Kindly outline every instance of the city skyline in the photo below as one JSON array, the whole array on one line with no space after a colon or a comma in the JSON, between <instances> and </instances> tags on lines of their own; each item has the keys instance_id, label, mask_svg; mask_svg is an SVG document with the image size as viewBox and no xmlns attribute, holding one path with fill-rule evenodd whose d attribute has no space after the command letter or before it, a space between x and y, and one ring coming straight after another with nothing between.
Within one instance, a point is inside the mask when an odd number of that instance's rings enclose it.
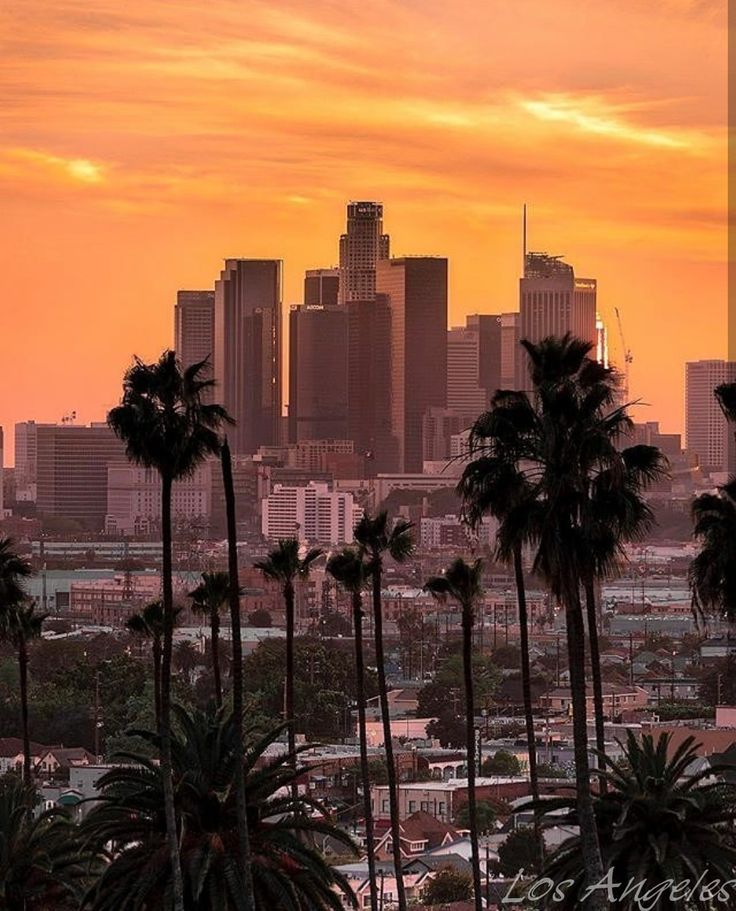
<instances>
[{"instance_id":1,"label":"city skyline","mask_svg":"<svg viewBox=\"0 0 736 911\"><path fill-rule=\"evenodd\" d=\"M134 352L149 359L171 342L171 305L179 288L209 288L223 258L279 258L285 261L283 307L300 301L304 270L336 265L347 199L380 199L394 255L432 253L449 259L449 325L462 325L466 314L515 311L521 259L520 205L529 203L529 248L564 255L583 274L597 277L600 309L609 326L613 361L620 360L613 307L619 307L633 357L631 394L652 403L640 417L660 420L667 429L684 430L684 362L726 356L725 26L723 4L667 0L647 4L626 0L579 15L576 3L555 5L555 47L546 48L533 37L549 15L541 3L524 0L511 15L501 2L443 10L439 4L382 3L380 17L354 6L291 3L276 10L254 1L240 11L215 1L201 30L185 11L138 5L102 8L94 16L77 0L59 6L38 0L32 4L10 3L0 14L14 38L3 66L16 103L4 113L7 140L0 146L0 179L6 203L0 293L14 305L6 323L14 342L2 360L0 420L6 431L21 419L55 420L74 409L82 420L100 420L119 395L119 376ZM396 44L390 67L374 51L377 22ZM442 73L426 71L421 61L439 52L438 35L452 48ZM32 9L34 29L22 27ZM80 89L77 61L87 77Z\"/></svg>"}]
</instances>

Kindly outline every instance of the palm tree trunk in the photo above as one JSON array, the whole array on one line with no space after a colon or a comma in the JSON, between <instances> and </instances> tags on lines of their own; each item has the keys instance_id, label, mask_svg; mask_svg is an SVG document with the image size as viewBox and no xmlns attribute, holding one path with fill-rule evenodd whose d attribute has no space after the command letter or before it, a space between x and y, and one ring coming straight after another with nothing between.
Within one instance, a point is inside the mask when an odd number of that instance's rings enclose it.
<instances>
[{"instance_id":1,"label":"palm tree trunk","mask_svg":"<svg viewBox=\"0 0 736 911\"><path fill-rule=\"evenodd\" d=\"M294 668L295 610L293 582L287 581L283 589L286 617L286 667L285 690L285 719L287 727L288 746L291 766L296 770L296 732L295 727ZM298 807L298 785L295 777L291 786L293 810L296 814Z\"/></svg>"},{"instance_id":2,"label":"palm tree trunk","mask_svg":"<svg viewBox=\"0 0 736 911\"><path fill-rule=\"evenodd\" d=\"M247 911L255 911L255 898L251 867L251 859L246 800L243 718L243 670L240 616L240 591L238 570L237 537L235 513L235 500L230 449L226 439L221 454L222 470L227 523L229 587L229 599L232 647L232 665L233 717L236 730L235 747L236 752L235 777L237 822L240 851L240 865L243 884L244 902Z\"/></svg>"},{"instance_id":3,"label":"palm tree trunk","mask_svg":"<svg viewBox=\"0 0 736 911\"><path fill-rule=\"evenodd\" d=\"M358 718L361 775L366 834L367 857L370 893L371 911L378 911L378 895L374 847L374 831L371 801L371 789L367 744L365 693L365 680L362 629L362 594L358 591L352 594L353 607L354 641L356 669L356 691Z\"/></svg>"},{"instance_id":4,"label":"palm tree trunk","mask_svg":"<svg viewBox=\"0 0 736 911\"><path fill-rule=\"evenodd\" d=\"M593 578L587 578L585 585L586 607L590 653L591 674L592 678L597 751L599 755L598 762L600 768L603 764L602 757L605 753L605 741L603 696L598 629L598 620L596 606L595 586ZM605 776L601 775L599 779L599 786L602 792L606 792L607 786Z\"/></svg>"},{"instance_id":5,"label":"palm tree trunk","mask_svg":"<svg viewBox=\"0 0 736 911\"><path fill-rule=\"evenodd\" d=\"M164 619L164 627L161 678L161 706L159 731L160 737L161 767L164 797L166 829L172 874L174 911L184 911L184 896L175 805L171 748L171 672L174 618L173 591L171 501L172 479L162 474L161 518L162 522L162 576Z\"/></svg>"},{"instance_id":6,"label":"palm tree trunk","mask_svg":"<svg viewBox=\"0 0 736 911\"><path fill-rule=\"evenodd\" d=\"M215 691L216 704L219 710L222 704L222 690L220 666L219 653L219 632L220 626L219 609L216 609L211 612L210 618L211 624L211 635L212 663Z\"/></svg>"},{"instance_id":7,"label":"palm tree trunk","mask_svg":"<svg viewBox=\"0 0 736 911\"><path fill-rule=\"evenodd\" d=\"M601 880L604 874L590 785L590 770L588 753L586 688L585 677L585 636L578 582L574 579L567 581L564 601L565 605L571 696L573 712L573 730L577 810L581 839L582 855L586 876L586 884L590 887ZM605 911L607 903L603 895L597 891L591 896L586 907L588 911Z\"/></svg>"},{"instance_id":8,"label":"palm tree trunk","mask_svg":"<svg viewBox=\"0 0 736 911\"><path fill-rule=\"evenodd\" d=\"M155 712L156 728L159 729L161 721L161 678L162 650L160 638L154 635L152 646L153 661L154 681L154 706Z\"/></svg>"},{"instance_id":9,"label":"palm tree trunk","mask_svg":"<svg viewBox=\"0 0 736 911\"><path fill-rule=\"evenodd\" d=\"M379 692L387 769L393 857L397 887L398 911L407 911L407 902L402 870L397 780L393 749L385 670L385 660L383 642L382 605L381 591L382 583L382 571L379 557L374 555L374 566L372 574L372 587L375 645Z\"/></svg>"},{"instance_id":10,"label":"palm tree trunk","mask_svg":"<svg viewBox=\"0 0 736 911\"><path fill-rule=\"evenodd\" d=\"M25 786L30 789L32 785L31 754L30 745L28 703L28 657L25 639L21 636L18 645L18 654L20 685L21 714L23 747L23 781Z\"/></svg>"},{"instance_id":11,"label":"palm tree trunk","mask_svg":"<svg viewBox=\"0 0 736 911\"><path fill-rule=\"evenodd\" d=\"M472 666L472 639L473 625L472 604L462 605L463 662L465 697L466 731L466 751L467 759L469 823L472 857L472 873L475 911L482 911L482 897L480 873L480 860L478 838L476 801L476 760L475 737L475 708Z\"/></svg>"},{"instance_id":12,"label":"palm tree trunk","mask_svg":"<svg viewBox=\"0 0 736 911\"><path fill-rule=\"evenodd\" d=\"M523 570L521 545L514 548L514 569L519 615L522 687L529 766L530 785L533 802L538 805L540 796L537 769L537 757L531 685L528 614ZM535 808L534 817L534 832L539 848L541 861L544 856L544 842L540 822L540 810Z\"/></svg>"}]
</instances>

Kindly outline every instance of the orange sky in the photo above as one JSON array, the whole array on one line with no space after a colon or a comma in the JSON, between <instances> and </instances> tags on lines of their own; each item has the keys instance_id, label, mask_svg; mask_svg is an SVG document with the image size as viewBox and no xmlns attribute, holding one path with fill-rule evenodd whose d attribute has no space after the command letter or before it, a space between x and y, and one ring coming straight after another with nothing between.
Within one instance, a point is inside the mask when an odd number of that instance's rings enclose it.
<instances>
[{"instance_id":1,"label":"orange sky","mask_svg":"<svg viewBox=\"0 0 736 911\"><path fill-rule=\"evenodd\" d=\"M0 292L3 342L0 360L0 426L26 419L55 420L74 408L82 420L99 419L118 396L121 374L133 351L150 358L172 341L172 307L177 287L211 287L225 256L271 256L285 259L286 303L300 300L303 269L334 264L348 198L381 199L394 253L434 253L450 257L452 323L468 312L516 309L521 203L530 204L530 248L566 254L579 274L598 278L603 317L620 308L633 357L632 392L652 403L645 416L681 429L683 361L726 354L726 3L718 0L155 0L5 0L0 9Z\"/></svg>"}]
</instances>

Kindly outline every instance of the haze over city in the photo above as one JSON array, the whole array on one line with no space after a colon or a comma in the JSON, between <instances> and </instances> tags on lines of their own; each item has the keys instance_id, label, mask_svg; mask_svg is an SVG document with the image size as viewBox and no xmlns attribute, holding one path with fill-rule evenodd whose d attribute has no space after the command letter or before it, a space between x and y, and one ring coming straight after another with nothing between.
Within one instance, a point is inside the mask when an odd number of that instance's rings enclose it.
<instances>
[{"instance_id":1,"label":"haze over city","mask_svg":"<svg viewBox=\"0 0 736 911\"><path fill-rule=\"evenodd\" d=\"M521 264L520 205L530 206L530 248L565 255L579 273L597 278L599 311L609 325L612 359L620 358L613 308L620 308L633 361L630 393L652 404L640 417L660 421L664 429L682 431L684 362L726 356L726 4L696 0L482 3L210 3L203 18L200 4L49 2L26 0L5 4L0 14L3 35L0 185L4 202L0 236L0 280L7 344L0 365L0 424L6 428L6 464L12 460L12 426L17 420L57 420L74 409L81 420L100 420L119 395L119 376L134 352L150 358L173 341L171 312L178 288L211 287L228 255L284 259L284 309L300 300L304 269L336 264L347 199L381 200L394 254L435 254L449 259L449 324L460 325L466 314L517 310Z\"/></svg>"}]
</instances>

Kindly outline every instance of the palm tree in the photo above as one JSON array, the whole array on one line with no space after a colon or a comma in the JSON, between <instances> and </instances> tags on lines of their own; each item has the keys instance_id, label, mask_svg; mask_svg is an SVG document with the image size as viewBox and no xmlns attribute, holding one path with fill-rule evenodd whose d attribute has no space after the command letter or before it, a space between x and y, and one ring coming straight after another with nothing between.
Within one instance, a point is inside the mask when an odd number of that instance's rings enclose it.
<instances>
[{"instance_id":1,"label":"palm tree","mask_svg":"<svg viewBox=\"0 0 736 911\"><path fill-rule=\"evenodd\" d=\"M596 594L596 582L614 575L625 556L623 543L642 540L654 522L653 512L642 495L646 486L666 475L667 461L658 448L652 446L637 445L621 450L619 460L612 459L610 465L592 478L581 521L584 537L588 543L587 553L588 564L584 572L584 582L595 720L597 752L605 754L604 714L598 626L600 616ZM600 777L602 790L606 788L606 776Z\"/></svg>"},{"instance_id":2,"label":"palm tree","mask_svg":"<svg viewBox=\"0 0 736 911\"><path fill-rule=\"evenodd\" d=\"M476 911L481 911L483 902L481 888L475 779L476 775L475 714L472 660L472 637L476 605L482 594L482 560L477 559L471 564L466 563L462 558L458 558L448 567L443 575L429 579L424 588L436 597L443 599L449 597L458 602L462 613L463 659L466 724L466 753L467 759L469 824L471 839L474 898Z\"/></svg>"},{"instance_id":3,"label":"palm tree","mask_svg":"<svg viewBox=\"0 0 736 911\"><path fill-rule=\"evenodd\" d=\"M192 608L194 612L203 615L209 619L211 634L212 662L215 689L216 703L218 707L222 704L222 689L219 656L219 645L220 611L228 601L230 583L228 573L224 572L203 572L202 581L189 595L192 600Z\"/></svg>"},{"instance_id":4,"label":"palm tree","mask_svg":"<svg viewBox=\"0 0 736 911\"><path fill-rule=\"evenodd\" d=\"M164 630L164 611L162 602L158 600L148 604L140 611L131 615L126 622L126 628L132 633L150 639L153 663L154 703L156 725L160 725L161 707L161 670L162 642ZM175 609L175 620L180 610Z\"/></svg>"},{"instance_id":5,"label":"palm tree","mask_svg":"<svg viewBox=\"0 0 736 911\"><path fill-rule=\"evenodd\" d=\"M221 448L221 464L226 514L228 549L228 570L229 588L228 595L232 649L232 687L233 721L235 730L234 749L234 776L237 829L239 846L240 872L242 879L244 900L246 911L255 911L255 897L251 863L251 855L245 773L244 693L239 574L237 542L237 529L231 451L226 437Z\"/></svg>"},{"instance_id":6,"label":"palm tree","mask_svg":"<svg viewBox=\"0 0 736 911\"><path fill-rule=\"evenodd\" d=\"M173 872L174 911L184 911L183 886L178 860L178 845L171 766L171 670L174 618L172 556L172 519L171 515L172 485L177 480L191 475L206 458L219 453L221 443L219 434L224 424L231 420L222 405L205 403L204 395L214 384L213 380L203 378L208 365L207 359L183 370L174 351L165 351L156 363L147 364L136 358L124 376L122 403L108 413L108 424L125 445L128 458L135 463L158 471L161 482L162 574L164 629L162 652L160 708L161 757L169 847Z\"/></svg>"},{"instance_id":7,"label":"palm tree","mask_svg":"<svg viewBox=\"0 0 736 911\"><path fill-rule=\"evenodd\" d=\"M186 911L238 911L241 907L237 813L233 782L237 760L237 727L229 711L190 712L175 706L176 730L171 740L177 814L182 832L181 855ZM331 837L350 851L354 849L350 838L327 820L319 804L300 796L299 814L294 814L290 791L292 781L306 770L301 764L294 768L288 755L270 752L283 728L277 728L248 748L245 759L249 832L252 845L252 873L257 911L313 911L343 908L342 898L353 898L349 885L313 845L317 837ZM104 775L99 783L100 797L82 825L82 835L107 864L83 906L90 911L139 911L167 907L171 884L171 862L165 849L166 827L162 812L163 788L160 765L144 756L125 754L119 757L123 764ZM160 738L154 732L134 732L155 746Z\"/></svg>"},{"instance_id":8,"label":"palm tree","mask_svg":"<svg viewBox=\"0 0 736 911\"><path fill-rule=\"evenodd\" d=\"M32 640L41 636L43 623L47 616L35 612L35 604L26 598L13 604L6 605L0 617L0 640L11 644L16 651L18 660L20 692L22 733L24 758L23 769L23 780L26 788L31 789L32 775L28 704L28 666L29 662L28 643Z\"/></svg>"},{"instance_id":9,"label":"palm tree","mask_svg":"<svg viewBox=\"0 0 736 911\"><path fill-rule=\"evenodd\" d=\"M9 537L0 536L0 613L9 605L13 605L24 598L26 594L24 583L35 573L30 563L16 552L14 541Z\"/></svg>"},{"instance_id":10,"label":"palm tree","mask_svg":"<svg viewBox=\"0 0 736 911\"><path fill-rule=\"evenodd\" d=\"M599 474L622 467L617 442L632 426L625 407L614 407L616 390L615 374L589 357L591 345L568 335L561 339L548 338L536 345L522 341L529 358L533 395L522 392L498 392L491 415L495 440L500 437L502 457L507 446L528 484L501 518L498 537L500 553L510 553L521 544L533 545L536 550L533 567L565 609L573 723L578 811L588 883L596 883L604 876L589 783L590 769L587 740L587 722L585 634L580 589L590 571L592 560L586 522L591 486ZM590 908L604 908L602 896L593 895ZM476 454L484 456L482 444ZM491 446L490 456L498 454Z\"/></svg>"},{"instance_id":11,"label":"palm tree","mask_svg":"<svg viewBox=\"0 0 736 911\"><path fill-rule=\"evenodd\" d=\"M694 884L707 875L708 880L733 881L736 850L730 836L736 815L736 785L722 781L721 775L732 767L716 764L694 772L699 746L693 737L688 737L674 750L671 734L661 734L656 742L651 735L644 735L640 744L630 730L619 762L601 756L610 788L595 799L594 805L604 860L610 881L624 887L631 881L642 886L632 890L627 898L620 894L614 905L624 911L643 907L642 895L653 890L646 906L657 911L676 907L676 903L663 894L657 899L655 890L668 882L676 884L688 880ZM566 900L558 905L564 909L578 908L586 874L581 864L581 838L576 836L563 843L542 873L557 882L567 881ZM569 816L554 816L555 824L576 823L577 811L568 798L544 801L545 810L568 810Z\"/></svg>"},{"instance_id":12,"label":"palm tree","mask_svg":"<svg viewBox=\"0 0 736 911\"><path fill-rule=\"evenodd\" d=\"M701 549L692 561L689 570L689 580L695 612L702 620L708 616L719 616L732 625L736 619L736 479L732 479L715 494L707 493L697 497L693 503L694 537L701 542Z\"/></svg>"},{"instance_id":13,"label":"palm tree","mask_svg":"<svg viewBox=\"0 0 736 911\"><path fill-rule=\"evenodd\" d=\"M296 762L296 733L294 713L294 648L295 626L295 580L307 578L313 564L323 553L322 549L314 548L307 551L304 556L300 558L300 544L297 538L281 539L276 548L270 551L265 560L257 561L254 565L267 578L280 584L284 601L286 624L285 714L285 719L287 726L289 751ZM295 779L292 784L294 805L297 806L297 783Z\"/></svg>"},{"instance_id":14,"label":"palm tree","mask_svg":"<svg viewBox=\"0 0 736 911\"><path fill-rule=\"evenodd\" d=\"M522 448L513 428L504 426L503 393L497 393L491 404L491 411L478 419L471 430L470 451L481 454L466 466L457 488L463 502L463 517L473 529L477 526L488 513L502 521L514 506L528 501L534 495L531 483L525 476L519 465ZM524 529L517 529L516 537L510 541L508 547L497 546L495 556L500 560L513 565L518 608L523 703L529 768L530 788L533 801L539 801L539 784L537 770L537 753L531 682L531 665L529 647L529 622L523 564ZM541 856L544 856L544 842L539 820L539 813L534 814L534 830Z\"/></svg>"},{"instance_id":15,"label":"palm tree","mask_svg":"<svg viewBox=\"0 0 736 911\"><path fill-rule=\"evenodd\" d=\"M9 911L72 911L78 907L86 876L90 873L89 864L92 859L76 839L75 827L62 810L51 810L35 815L28 813L28 808L36 803L37 795L13 775L0 777L0 907Z\"/></svg>"},{"instance_id":16,"label":"palm tree","mask_svg":"<svg viewBox=\"0 0 736 911\"><path fill-rule=\"evenodd\" d=\"M400 824L396 770L394 758L386 676L383 633L382 586L384 560L387 555L397 562L405 562L413 552L414 544L410 532L413 524L402 520L390 524L387 511L381 511L373 517L366 511L355 528L354 535L361 558L366 561L366 567L371 581L373 609L374 635L380 703L387 770L393 859L397 884L397 895L399 911L407 911L407 902L402 873L402 863L400 839Z\"/></svg>"},{"instance_id":17,"label":"palm tree","mask_svg":"<svg viewBox=\"0 0 736 911\"><path fill-rule=\"evenodd\" d=\"M378 911L378 895L374 848L374 832L371 802L371 784L367 745L364 656L363 649L363 592L368 582L365 564L362 556L354 549L346 548L328 558L326 570L351 595L352 607L355 657L356 667L356 696L358 717L361 781L366 832L366 842L371 911Z\"/></svg>"},{"instance_id":18,"label":"palm tree","mask_svg":"<svg viewBox=\"0 0 736 911\"><path fill-rule=\"evenodd\" d=\"M736 423L736 383L726 383L718 386L715 390L715 395L728 421L732 423Z\"/></svg>"}]
</instances>

